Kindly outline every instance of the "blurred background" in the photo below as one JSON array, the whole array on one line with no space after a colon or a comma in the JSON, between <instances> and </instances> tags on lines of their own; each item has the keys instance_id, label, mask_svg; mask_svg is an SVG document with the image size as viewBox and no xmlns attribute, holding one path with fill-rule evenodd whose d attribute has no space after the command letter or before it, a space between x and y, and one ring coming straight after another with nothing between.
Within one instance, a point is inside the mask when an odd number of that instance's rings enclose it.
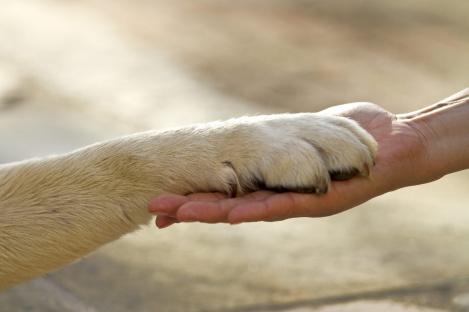
<instances>
[{"instance_id":1,"label":"blurred background","mask_svg":"<svg viewBox=\"0 0 469 312\"><path fill-rule=\"evenodd\" d=\"M372 101L396 113L410 111L433 103L469 85L469 2L465 0L352 1L282 0L194 0L188 1L132 0L30 0L16 1L0 0L0 163L67 151L100 140L139 130L168 127L250 114L286 112L314 111L345 102ZM6 291L0 294L0 311L296 311L469 311L469 173L465 171L444 178L436 182L387 194L350 211L325 219L297 219L272 224L261 223L236 226L191 224L177 225L162 231L150 226L105 247L72 265Z\"/></svg>"}]
</instances>

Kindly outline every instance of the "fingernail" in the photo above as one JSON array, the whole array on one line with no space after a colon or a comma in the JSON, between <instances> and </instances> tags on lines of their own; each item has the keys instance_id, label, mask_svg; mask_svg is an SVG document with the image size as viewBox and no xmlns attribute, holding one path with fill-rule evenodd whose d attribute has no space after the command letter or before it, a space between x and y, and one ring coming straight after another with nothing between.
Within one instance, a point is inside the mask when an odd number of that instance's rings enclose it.
<instances>
[{"instance_id":1,"label":"fingernail","mask_svg":"<svg viewBox=\"0 0 469 312\"><path fill-rule=\"evenodd\" d=\"M158 225L156 225L158 229L164 229L174 224L168 224L166 225L162 225L164 226Z\"/></svg>"}]
</instances>

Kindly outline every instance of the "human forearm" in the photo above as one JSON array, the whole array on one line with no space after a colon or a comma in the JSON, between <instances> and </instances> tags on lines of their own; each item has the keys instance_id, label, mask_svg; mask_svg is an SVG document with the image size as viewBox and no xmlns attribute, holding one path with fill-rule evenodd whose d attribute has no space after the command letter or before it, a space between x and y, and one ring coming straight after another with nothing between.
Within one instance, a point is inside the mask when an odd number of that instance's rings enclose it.
<instances>
[{"instance_id":1,"label":"human forearm","mask_svg":"<svg viewBox=\"0 0 469 312\"><path fill-rule=\"evenodd\" d=\"M469 168L469 89L466 89L438 103L434 106L427 110L422 110L410 118L409 122L413 123L421 134L425 142L426 150L426 157L425 164L427 167L426 173L429 180L433 180L450 173L462 170Z\"/></svg>"}]
</instances>

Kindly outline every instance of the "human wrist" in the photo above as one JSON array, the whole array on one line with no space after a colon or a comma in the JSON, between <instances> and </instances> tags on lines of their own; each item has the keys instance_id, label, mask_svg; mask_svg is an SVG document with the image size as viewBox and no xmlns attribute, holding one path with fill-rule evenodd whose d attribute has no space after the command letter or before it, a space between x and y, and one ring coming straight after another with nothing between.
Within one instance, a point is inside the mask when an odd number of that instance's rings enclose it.
<instances>
[{"instance_id":1,"label":"human wrist","mask_svg":"<svg viewBox=\"0 0 469 312\"><path fill-rule=\"evenodd\" d=\"M425 150L424 157L421 161L426 170L424 176L430 181L435 180L447 174L469 168L469 127L467 123L469 119L469 89L466 89L434 105L433 109L417 114L408 120L417 131L422 139Z\"/></svg>"}]
</instances>

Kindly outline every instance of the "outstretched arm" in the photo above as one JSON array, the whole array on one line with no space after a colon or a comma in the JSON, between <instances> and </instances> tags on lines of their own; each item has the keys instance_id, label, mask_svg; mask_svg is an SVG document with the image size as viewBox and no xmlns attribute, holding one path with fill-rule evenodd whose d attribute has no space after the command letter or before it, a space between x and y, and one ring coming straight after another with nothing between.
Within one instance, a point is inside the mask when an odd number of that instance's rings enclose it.
<instances>
[{"instance_id":1,"label":"outstretched arm","mask_svg":"<svg viewBox=\"0 0 469 312\"><path fill-rule=\"evenodd\" d=\"M194 194L186 196L167 194L154 199L149 206L150 212L157 214L156 225L161 228L166 227L174 223L196 221L213 223L218 222L238 223L256 221L273 221L296 217L320 217L335 214L351 208L382 194L402 187L430 182L450 173L469 168L469 89L466 89L431 106L415 112L399 115L395 115L373 104L367 103L353 103L330 108L321 113L345 116L355 120L378 140L379 148L375 166L369 178L357 177L350 180L333 182L327 194L320 196L292 193L276 193L264 191L252 193L242 197L230 198L218 193Z\"/></svg>"}]
</instances>

